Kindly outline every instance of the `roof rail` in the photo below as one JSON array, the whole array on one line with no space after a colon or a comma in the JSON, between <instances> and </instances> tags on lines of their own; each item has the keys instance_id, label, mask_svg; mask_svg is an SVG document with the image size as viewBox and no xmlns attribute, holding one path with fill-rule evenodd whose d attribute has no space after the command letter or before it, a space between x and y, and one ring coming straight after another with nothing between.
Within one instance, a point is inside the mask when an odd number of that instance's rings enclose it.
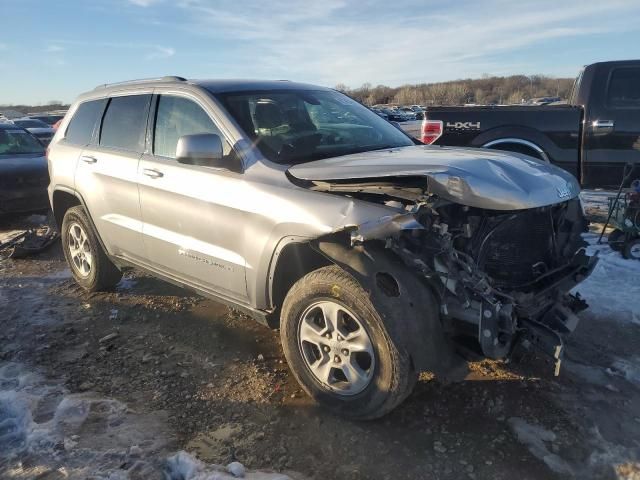
<instances>
[{"instance_id":1,"label":"roof rail","mask_svg":"<svg viewBox=\"0 0 640 480\"><path fill-rule=\"evenodd\" d=\"M113 86L126 85L132 84L147 83L164 81L167 82L182 82L188 79L178 76L164 76L162 77L150 78L131 80L125 81L106 84L101 84L93 89L96 90Z\"/></svg>"}]
</instances>

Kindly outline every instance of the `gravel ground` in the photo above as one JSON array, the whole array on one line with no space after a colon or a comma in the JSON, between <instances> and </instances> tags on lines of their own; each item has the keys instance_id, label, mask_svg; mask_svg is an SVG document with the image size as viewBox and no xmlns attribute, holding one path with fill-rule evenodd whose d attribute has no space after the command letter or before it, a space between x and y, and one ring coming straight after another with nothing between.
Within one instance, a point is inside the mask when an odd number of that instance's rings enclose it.
<instances>
[{"instance_id":1,"label":"gravel ground","mask_svg":"<svg viewBox=\"0 0 640 480\"><path fill-rule=\"evenodd\" d=\"M561 377L552 377L552 365L544 357L528 355L508 364L494 361L471 362L471 373L465 382L446 385L424 374L411 398L391 414L376 422L358 423L335 417L316 407L300 389L287 368L279 343L278 334L223 306L134 271L128 272L114 292L87 294L73 284L58 243L42 254L21 260L0 259L0 452L0 478L189 478L196 471L209 468L214 475L239 474L230 463L277 474L254 473L254 478L370 479L468 479L640 478L640 292L640 269L618 258L607 246L595 247L607 260L585 288L598 303L581 314L582 320L569 345ZM0 232L27 225L33 218L0 219Z\"/></svg>"}]
</instances>

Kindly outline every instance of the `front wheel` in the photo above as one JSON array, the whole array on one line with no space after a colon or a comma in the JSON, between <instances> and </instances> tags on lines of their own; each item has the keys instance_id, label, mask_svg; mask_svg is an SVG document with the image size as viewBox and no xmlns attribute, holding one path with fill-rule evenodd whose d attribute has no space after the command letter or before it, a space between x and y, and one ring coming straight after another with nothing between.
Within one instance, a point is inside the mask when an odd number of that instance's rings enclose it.
<instances>
[{"instance_id":1,"label":"front wheel","mask_svg":"<svg viewBox=\"0 0 640 480\"><path fill-rule=\"evenodd\" d=\"M100 244L85 210L82 206L71 207L65 214L62 223L61 239L64 254L75 281L86 290L92 292L108 289L116 285L123 276L119 269L111 262Z\"/></svg>"},{"instance_id":2,"label":"front wheel","mask_svg":"<svg viewBox=\"0 0 640 480\"><path fill-rule=\"evenodd\" d=\"M390 338L387 327L366 292L354 278L337 266L329 266L311 272L297 282L288 293L283 304L281 319L281 339L285 355L295 377L307 393L319 403L336 413L357 419L371 419L385 415L403 401L411 392L417 379L417 373L413 370L407 350Z\"/></svg>"},{"instance_id":3,"label":"front wheel","mask_svg":"<svg viewBox=\"0 0 640 480\"><path fill-rule=\"evenodd\" d=\"M636 238L627 242L624 246L623 252L623 256L628 259L640 260L640 238Z\"/></svg>"}]
</instances>

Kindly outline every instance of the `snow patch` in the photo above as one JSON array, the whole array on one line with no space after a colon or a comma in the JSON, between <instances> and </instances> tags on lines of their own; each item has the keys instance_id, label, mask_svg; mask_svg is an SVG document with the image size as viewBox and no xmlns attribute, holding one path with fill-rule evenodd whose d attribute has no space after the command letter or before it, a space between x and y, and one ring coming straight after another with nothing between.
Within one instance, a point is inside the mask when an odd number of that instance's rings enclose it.
<instances>
[{"instance_id":1,"label":"snow patch","mask_svg":"<svg viewBox=\"0 0 640 480\"><path fill-rule=\"evenodd\" d=\"M245 472L244 466L238 462L233 462L226 467L220 465L210 464L206 464L184 451L181 451L167 459L167 472L169 480L231 480L237 478L245 478L251 480L291 480L291 478L285 475L276 473L254 472Z\"/></svg>"},{"instance_id":2,"label":"snow patch","mask_svg":"<svg viewBox=\"0 0 640 480\"><path fill-rule=\"evenodd\" d=\"M527 423L524 419L516 417L508 418L508 424L520 442L524 444L535 457L541 460L554 472L564 474L573 474L573 470L570 465L557 455L549 451L546 444L556 441L556 435L551 431L547 430L540 426Z\"/></svg>"},{"instance_id":3,"label":"snow patch","mask_svg":"<svg viewBox=\"0 0 640 480\"><path fill-rule=\"evenodd\" d=\"M19 363L0 363L0 478L32 478L49 477L74 479L123 480L162 478L169 480L228 480L238 478L253 480L292 480L288 476L275 473L251 472L238 462L233 462L226 466L209 465L182 451L168 457L172 436L166 412L138 413L118 400L99 397L92 393L72 394L65 389L61 381L51 380Z\"/></svg>"},{"instance_id":4,"label":"snow patch","mask_svg":"<svg viewBox=\"0 0 640 480\"><path fill-rule=\"evenodd\" d=\"M619 358L614 361L612 365L611 370L615 372L620 372L623 377L628 381L636 385L640 386L640 357L634 357L630 359L621 359Z\"/></svg>"},{"instance_id":5,"label":"snow patch","mask_svg":"<svg viewBox=\"0 0 640 480\"><path fill-rule=\"evenodd\" d=\"M623 258L620 253L611 249L604 238L602 244L598 245L597 242L599 235L594 233L586 233L583 237L588 242L587 253L591 255L597 253L600 260L591 275L574 289L574 293L578 292L589 303L589 314L602 318L612 317L611 318L635 324L640 326L640 262Z\"/></svg>"}]
</instances>

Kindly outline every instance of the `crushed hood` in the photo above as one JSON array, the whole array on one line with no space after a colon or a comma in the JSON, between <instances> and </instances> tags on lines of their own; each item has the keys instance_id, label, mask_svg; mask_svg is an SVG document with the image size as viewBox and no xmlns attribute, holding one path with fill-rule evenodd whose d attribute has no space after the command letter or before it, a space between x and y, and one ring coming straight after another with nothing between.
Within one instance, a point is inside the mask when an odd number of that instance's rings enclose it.
<instances>
[{"instance_id":1,"label":"crushed hood","mask_svg":"<svg viewBox=\"0 0 640 480\"><path fill-rule=\"evenodd\" d=\"M392 183L394 178L425 177L425 191L460 204L480 208L500 210L516 210L540 207L563 202L577 196L580 190L577 180L569 173L555 166L521 154L474 148L461 148L420 145L355 154L304 163L289 168L288 173L296 179L324 184L340 183L340 191L347 192L350 181L359 186L354 191L362 190L362 184Z\"/></svg>"}]
</instances>

